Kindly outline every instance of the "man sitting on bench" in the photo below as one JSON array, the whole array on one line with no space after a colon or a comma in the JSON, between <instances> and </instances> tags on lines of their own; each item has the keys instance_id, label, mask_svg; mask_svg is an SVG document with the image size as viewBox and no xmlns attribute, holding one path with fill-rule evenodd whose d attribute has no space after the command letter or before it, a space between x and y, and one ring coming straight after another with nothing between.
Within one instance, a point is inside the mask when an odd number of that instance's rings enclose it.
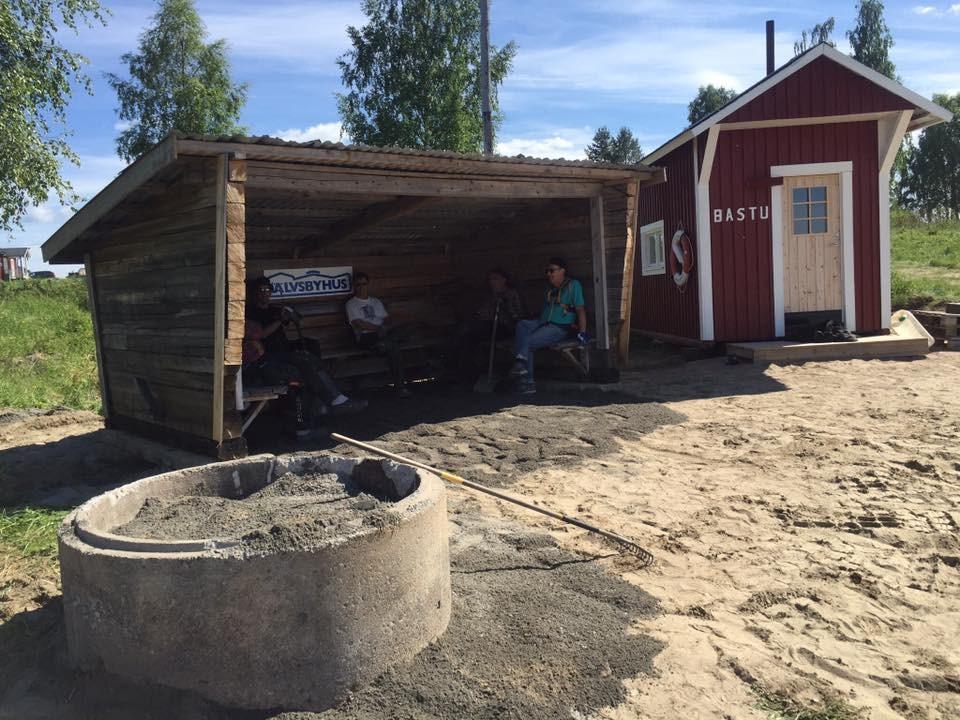
<instances>
[{"instance_id":1,"label":"man sitting on bench","mask_svg":"<svg viewBox=\"0 0 960 720\"><path fill-rule=\"evenodd\" d=\"M553 257L548 262L546 270L547 280L543 307L538 319L521 320L517 323L514 345L515 361L509 374L518 379L517 390L522 394L535 394L536 390L533 378L533 351L575 338L582 343L586 342L586 316L582 286L578 280L566 276L566 261L559 257Z\"/></svg>"},{"instance_id":2,"label":"man sitting on bench","mask_svg":"<svg viewBox=\"0 0 960 720\"><path fill-rule=\"evenodd\" d=\"M246 309L246 319L258 323L262 331L262 343L265 354L271 361L294 366L308 386L334 414L358 412L366 408L366 401L350 399L340 391L334 381L322 367L317 343L305 339L299 344L289 340L283 327L296 319L293 309L270 304L273 288L267 277L261 276L249 282Z\"/></svg>"},{"instance_id":3,"label":"man sitting on bench","mask_svg":"<svg viewBox=\"0 0 960 720\"><path fill-rule=\"evenodd\" d=\"M407 387L404 378L401 351L399 342L402 331L390 327L390 317L381 301L369 294L370 277L364 272L356 272L353 277L355 296L347 301L345 308L347 319L354 332L357 343L360 347L374 352L387 358L396 394L403 398L410 397L412 393Z\"/></svg>"}]
</instances>

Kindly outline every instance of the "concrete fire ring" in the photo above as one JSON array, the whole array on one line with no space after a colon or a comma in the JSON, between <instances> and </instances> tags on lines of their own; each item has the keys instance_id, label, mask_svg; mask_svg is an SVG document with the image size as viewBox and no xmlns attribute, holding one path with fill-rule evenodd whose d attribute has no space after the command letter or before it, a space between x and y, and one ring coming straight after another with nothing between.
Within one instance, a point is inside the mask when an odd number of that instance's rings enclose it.
<instances>
[{"instance_id":1,"label":"concrete fire ring","mask_svg":"<svg viewBox=\"0 0 960 720\"><path fill-rule=\"evenodd\" d=\"M264 455L170 472L131 483L90 500L69 515L59 529L59 550L69 657L75 666L87 671L102 670L132 679L193 691L221 704L246 709L315 710L330 707L395 663L409 659L446 630L451 608L446 506L443 484L435 475L385 460L382 467L389 478L412 492L390 507L400 521L334 538L319 547L262 554L236 553L236 542L202 538L179 541L152 540L113 535L108 531L133 519L146 498L205 494L236 498L251 494L285 473L334 472L345 478L360 461L308 453L282 456Z\"/></svg>"}]
</instances>

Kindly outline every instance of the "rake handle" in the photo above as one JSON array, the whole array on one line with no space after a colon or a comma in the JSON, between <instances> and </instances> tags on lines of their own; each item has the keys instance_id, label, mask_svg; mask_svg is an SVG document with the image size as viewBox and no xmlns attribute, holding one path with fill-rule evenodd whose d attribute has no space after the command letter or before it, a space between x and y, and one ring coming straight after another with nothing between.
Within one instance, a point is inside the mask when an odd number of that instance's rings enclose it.
<instances>
[{"instance_id":1,"label":"rake handle","mask_svg":"<svg viewBox=\"0 0 960 720\"><path fill-rule=\"evenodd\" d=\"M497 498L588 531L630 548L639 553L648 562L652 562L653 556L633 541L621 535L608 531L575 518L534 504L469 480L450 472L440 470L361 441L336 433L331 433L332 438L383 457L433 473L445 480Z\"/></svg>"}]
</instances>

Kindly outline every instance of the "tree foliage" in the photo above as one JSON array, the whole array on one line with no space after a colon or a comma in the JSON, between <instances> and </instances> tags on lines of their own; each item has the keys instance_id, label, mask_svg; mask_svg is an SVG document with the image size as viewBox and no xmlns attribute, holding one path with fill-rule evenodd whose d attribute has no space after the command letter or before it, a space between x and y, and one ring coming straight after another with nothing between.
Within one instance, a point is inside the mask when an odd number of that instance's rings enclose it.
<instances>
[{"instance_id":1,"label":"tree foliage","mask_svg":"<svg viewBox=\"0 0 960 720\"><path fill-rule=\"evenodd\" d=\"M623 164L632 164L639 163L643 155L639 142L628 127L621 127L614 138L607 126L602 126L596 132L590 144L584 149L588 159L593 161Z\"/></svg>"},{"instance_id":2,"label":"tree foliage","mask_svg":"<svg viewBox=\"0 0 960 720\"><path fill-rule=\"evenodd\" d=\"M693 125L714 112L732 100L737 96L737 92L732 90L710 84L705 86L700 86L696 97L688 104L688 122Z\"/></svg>"},{"instance_id":3,"label":"tree foliage","mask_svg":"<svg viewBox=\"0 0 960 720\"><path fill-rule=\"evenodd\" d=\"M246 99L247 84L234 84L231 80L224 39L206 44L207 31L191 0L162 0L151 25L140 37L138 53L125 53L120 60L127 65L130 79L126 80L114 74L106 75L119 100L118 116L130 124L116 139L118 154L128 161L138 158L174 129L189 133L216 134L242 134L246 129L236 124Z\"/></svg>"},{"instance_id":4,"label":"tree foliage","mask_svg":"<svg viewBox=\"0 0 960 720\"><path fill-rule=\"evenodd\" d=\"M66 139L66 107L71 96L71 83L76 82L90 93L89 79L80 70L87 59L61 46L60 33L65 28L75 32L81 23L88 26L104 22L104 12L97 0L0 0L0 231L8 232L19 226L27 209L46 201L51 192L57 195L63 204L77 201L69 183L60 176L61 160L78 163Z\"/></svg>"},{"instance_id":5,"label":"tree foliage","mask_svg":"<svg viewBox=\"0 0 960 720\"><path fill-rule=\"evenodd\" d=\"M932 101L951 111L954 115L952 121L923 129L916 147L908 156L906 170L900 180L896 196L905 206L918 212L930 220L960 217L960 93L953 95L935 94Z\"/></svg>"},{"instance_id":6,"label":"tree foliage","mask_svg":"<svg viewBox=\"0 0 960 720\"><path fill-rule=\"evenodd\" d=\"M345 132L356 142L375 145L440 149L464 152L480 152L483 146L480 74L480 20L478 3L474 0L363 0L363 10L369 21L361 28L351 27L347 30L352 46L338 61L346 93L337 95L339 111ZM502 119L499 109L497 89L509 72L516 49L512 42L501 48L490 47L491 104L495 131Z\"/></svg>"},{"instance_id":7,"label":"tree foliage","mask_svg":"<svg viewBox=\"0 0 960 720\"><path fill-rule=\"evenodd\" d=\"M894 64L890 59L889 54L894 42L883 16L884 5L880 0L859 0L857 7L857 17L855 27L846 33L852 48L852 55L854 59L893 80L898 80Z\"/></svg>"},{"instance_id":8,"label":"tree foliage","mask_svg":"<svg viewBox=\"0 0 960 720\"><path fill-rule=\"evenodd\" d=\"M832 45L831 36L835 28L835 18L831 16L822 23L816 24L809 30L803 30L801 36L800 40L794 43L794 50L795 56L799 55L818 44L826 42Z\"/></svg>"}]
</instances>

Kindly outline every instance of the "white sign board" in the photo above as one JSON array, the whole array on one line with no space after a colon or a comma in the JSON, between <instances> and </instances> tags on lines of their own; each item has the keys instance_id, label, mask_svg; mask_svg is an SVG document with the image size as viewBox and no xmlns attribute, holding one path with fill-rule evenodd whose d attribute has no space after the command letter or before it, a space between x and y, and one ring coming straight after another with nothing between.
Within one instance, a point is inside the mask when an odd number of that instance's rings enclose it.
<instances>
[{"instance_id":1,"label":"white sign board","mask_svg":"<svg viewBox=\"0 0 960 720\"><path fill-rule=\"evenodd\" d=\"M264 274L271 284L273 300L344 295L352 292L352 278L353 270L350 265L340 267L310 268L267 270Z\"/></svg>"}]
</instances>

